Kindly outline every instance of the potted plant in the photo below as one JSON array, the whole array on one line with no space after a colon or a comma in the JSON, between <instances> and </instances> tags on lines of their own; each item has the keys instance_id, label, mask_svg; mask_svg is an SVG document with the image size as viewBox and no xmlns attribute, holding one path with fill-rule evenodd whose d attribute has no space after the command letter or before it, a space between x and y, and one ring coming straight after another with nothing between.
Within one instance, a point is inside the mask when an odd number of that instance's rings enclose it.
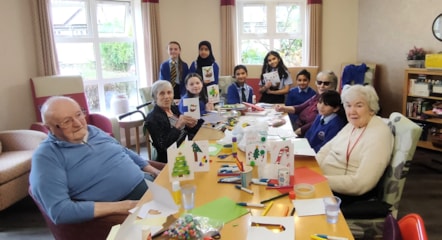
<instances>
[{"instance_id":1,"label":"potted plant","mask_svg":"<svg viewBox=\"0 0 442 240\"><path fill-rule=\"evenodd\" d=\"M426 51L422 48L417 48L415 45L413 48L409 50L407 57L409 67L419 68L423 68L424 66Z\"/></svg>"}]
</instances>

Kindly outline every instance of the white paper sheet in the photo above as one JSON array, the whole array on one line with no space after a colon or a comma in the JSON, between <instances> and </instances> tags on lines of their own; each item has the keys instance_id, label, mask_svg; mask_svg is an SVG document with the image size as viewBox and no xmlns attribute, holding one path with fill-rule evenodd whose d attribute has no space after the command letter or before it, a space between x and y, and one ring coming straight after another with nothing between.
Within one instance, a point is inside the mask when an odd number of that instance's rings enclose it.
<instances>
[{"instance_id":1,"label":"white paper sheet","mask_svg":"<svg viewBox=\"0 0 442 240\"><path fill-rule=\"evenodd\" d=\"M316 156L316 153L313 148L312 149L307 139L305 138L294 138L292 140L294 147L294 155L314 156Z\"/></svg>"},{"instance_id":2,"label":"white paper sheet","mask_svg":"<svg viewBox=\"0 0 442 240\"><path fill-rule=\"evenodd\" d=\"M292 204L295 206L298 217L306 216L319 215L325 214L325 206L323 202L323 198L316 198L312 199L306 199L292 200Z\"/></svg>"}]
</instances>

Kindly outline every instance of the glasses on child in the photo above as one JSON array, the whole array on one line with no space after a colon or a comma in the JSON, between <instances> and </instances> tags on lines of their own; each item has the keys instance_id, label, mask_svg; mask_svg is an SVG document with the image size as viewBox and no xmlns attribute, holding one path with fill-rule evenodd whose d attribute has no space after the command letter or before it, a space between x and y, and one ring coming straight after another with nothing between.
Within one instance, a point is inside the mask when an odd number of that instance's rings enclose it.
<instances>
[{"instance_id":1,"label":"glasses on child","mask_svg":"<svg viewBox=\"0 0 442 240\"><path fill-rule=\"evenodd\" d=\"M328 81L316 81L317 85L319 86L323 84L324 86L328 86L332 83Z\"/></svg>"},{"instance_id":2,"label":"glasses on child","mask_svg":"<svg viewBox=\"0 0 442 240\"><path fill-rule=\"evenodd\" d=\"M56 125L57 128L61 128L63 129L71 127L74 121L74 120L81 121L83 118L84 120L85 114L81 111L78 112L77 111L73 117L69 117L63 120L63 121Z\"/></svg>"}]
</instances>

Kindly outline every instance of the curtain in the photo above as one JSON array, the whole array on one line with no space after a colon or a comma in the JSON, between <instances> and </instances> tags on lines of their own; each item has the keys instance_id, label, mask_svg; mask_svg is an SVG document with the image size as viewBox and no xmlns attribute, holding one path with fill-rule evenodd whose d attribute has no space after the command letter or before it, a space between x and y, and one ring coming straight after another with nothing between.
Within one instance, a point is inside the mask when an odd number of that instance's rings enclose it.
<instances>
[{"instance_id":1,"label":"curtain","mask_svg":"<svg viewBox=\"0 0 442 240\"><path fill-rule=\"evenodd\" d=\"M34 32L36 44L38 64L37 69L39 76L44 76L55 75L59 74L59 68L53 31L52 27L51 12L51 7L50 0L32 0L31 4L34 26L35 31Z\"/></svg>"},{"instance_id":2,"label":"curtain","mask_svg":"<svg viewBox=\"0 0 442 240\"><path fill-rule=\"evenodd\" d=\"M321 60L322 48L321 50L322 36L322 0L308 0L307 13L307 18L309 29L307 37L308 47L309 45L308 52L308 66L320 66Z\"/></svg>"},{"instance_id":3,"label":"curtain","mask_svg":"<svg viewBox=\"0 0 442 240\"><path fill-rule=\"evenodd\" d=\"M220 75L232 75L233 68L235 65L236 40L236 23L235 4L235 0L221 0L221 58Z\"/></svg>"},{"instance_id":4,"label":"curtain","mask_svg":"<svg viewBox=\"0 0 442 240\"><path fill-rule=\"evenodd\" d=\"M159 39L160 35L158 26L160 26L159 21L159 0L142 0L141 6L142 10L143 32L145 57L145 61L147 74L147 86L149 86L155 81L159 78L160 60L159 62L160 56L159 49L161 49Z\"/></svg>"}]
</instances>

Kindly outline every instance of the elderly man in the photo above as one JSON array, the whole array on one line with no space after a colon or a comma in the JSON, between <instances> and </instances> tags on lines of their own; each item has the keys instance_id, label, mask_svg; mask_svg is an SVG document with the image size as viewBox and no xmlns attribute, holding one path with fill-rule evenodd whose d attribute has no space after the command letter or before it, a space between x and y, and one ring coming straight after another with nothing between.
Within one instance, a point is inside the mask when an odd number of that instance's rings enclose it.
<instances>
[{"instance_id":1,"label":"elderly man","mask_svg":"<svg viewBox=\"0 0 442 240\"><path fill-rule=\"evenodd\" d=\"M42 118L44 123L50 131L48 138L40 144L33 156L30 177L31 190L35 198L43 207L45 211L55 224L83 222L98 217L114 214L125 214L137 204L137 200L144 194L147 189L146 179L152 181L160 171L148 164L148 162L132 151L122 146L116 140L97 128L86 123L85 117L78 103L69 97L57 96L48 99L41 108Z\"/></svg>"}]
</instances>

